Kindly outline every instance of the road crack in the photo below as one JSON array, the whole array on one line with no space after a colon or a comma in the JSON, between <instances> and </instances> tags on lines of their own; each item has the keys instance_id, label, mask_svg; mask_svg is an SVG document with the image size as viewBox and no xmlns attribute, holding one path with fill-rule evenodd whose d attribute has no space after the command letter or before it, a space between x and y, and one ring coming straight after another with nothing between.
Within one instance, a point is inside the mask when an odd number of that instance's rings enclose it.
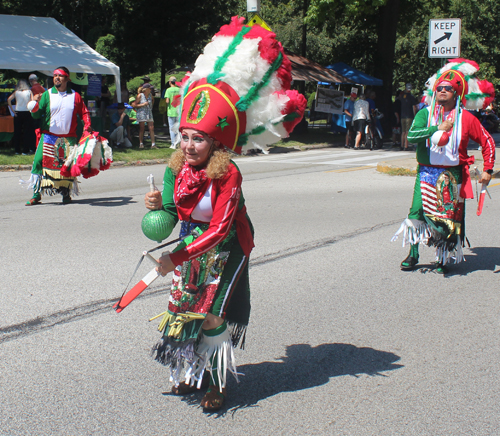
<instances>
[{"instance_id":1,"label":"road crack","mask_svg":"<svg viewBox=\"0 0 500 436\"><path fill-rule=\"evenodd\" d=\"M108 312L113 311L112 306L119 298L113 298L91 302L72 308L67 309L31 319L24 322L3 327L0 327L0 343L6 342L22 338L26 336L42 332L56 326L98 315ZM297 246L288 248L280 251L259 256L250 261L249 267L254 268L272 262L280 261L287 258L316 250L384 228L390 226L400 223L401 219L356 230L352 232L340 235L334 237L321 239ZM149 288L136 299L151 298L166 290L166 286L159 285Z\"/></svg>"}]
</instances>

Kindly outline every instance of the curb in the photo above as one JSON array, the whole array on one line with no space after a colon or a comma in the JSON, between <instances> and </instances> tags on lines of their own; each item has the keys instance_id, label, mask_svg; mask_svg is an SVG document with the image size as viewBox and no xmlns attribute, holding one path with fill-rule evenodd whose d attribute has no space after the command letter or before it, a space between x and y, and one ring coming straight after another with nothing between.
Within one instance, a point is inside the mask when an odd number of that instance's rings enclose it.
<instances>
[{"instance_id":1,"label":"curb","mask_svg":"<svg viewBox=\"0 0 500 436\"><path fill-rule=\"evenodd\" d=\"M115 161L111 163L111 168L115 167L136 166L144 166L151 165L167 163L168 159L152 159L150 160L145 160L132 162L120 161ZM31 171L33 165L0 165L0 172L26 171Z\"/></svg>"},{"instance_id":2,"label":"curb","mask_svg":"<svg viewBox=\"0 0 500 436\"><path fill-rule=\"evenodd\" d=\"M336 144L312 144L313 145L287 147L277 146L270 148L269 153L287 153L300 151L304 151L312 149L333 148ZM112 162L111 167L138 166L143 166L168 163L168 159L150 159L148 160L144 160L131 162L121 161L116 161ZM27 171L31 171L33 165L0 165L0 172ZM243 154L241 157L245 157Z\"/></svg>"}]
</instances>

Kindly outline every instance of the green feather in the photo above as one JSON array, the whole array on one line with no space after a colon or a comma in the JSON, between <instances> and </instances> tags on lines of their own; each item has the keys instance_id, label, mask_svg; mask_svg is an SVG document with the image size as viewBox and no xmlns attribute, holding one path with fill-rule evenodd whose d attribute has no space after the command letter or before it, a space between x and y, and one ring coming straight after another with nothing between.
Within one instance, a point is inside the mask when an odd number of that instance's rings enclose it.
<instances>
[{"instance_id":1,"label":"green feather","mask_svg":"<svg viewBox=\"0 0 500 436\"><path fill-rule=\"evenodd\" d=\"M465 96L465 99L470 100L477 100L477 99L490 97L490 94L484 93L470 93Z\"/></svg>"},{"instance_id":2,"label":"green feather","mask_svg":"<svg viewBox=\"0 0 500 436\"><path fill-rule=\"evenodd\" d=\"M243 146L247 144L249 136L257 135L261 134L267 130L264 125L260 125L253 129L249 132L241 135L238 139L238 145ZM291 121L301 116L296 112L285 115L280 121L272 124L275 126L284 122Z\"/></svg>"},{"instance_id":3,"label":"green feather","mask_svg":"<svg viewBox=\"0 0 500 436\"><path fill-rule=\"evenodd\" d=\"M283 57L281 51L275 60L262 79L259 83L254 83L250 89L246 96L243 97L237 102L236 107L240 112L246 111L251 104L258 98L258 94L261 89L268 84L271 76L277 69L281 66Z\"/></svg>"},{"instance_id":4,"label":"green feather","mask_svg":"<svg viewBox=\"0 0 500 436\"><path fill-rule=\"evenodd\" d=\"M293 112L289 114L288 114L283 118L282 122L286 122L291 121L299 117L300 116L297 112Z\"/></svg>"},{"instance_id":5,"label":"green feather","mask_svg":"<svg viewBox=\"0 0 500 436\"><path fill-rule=\"evenodd\" d=\"M251 30L252 27L244 26L240 32L236 35L225 52L220 56L217 59L214 66L214 72L210 74L207 78L207 82L214 85L220 81L225 75L221 72L229 57L235 53L238 45L243 41L243 37Z\"/></svg>"},{"instance_id":6,"label":"green feather","mask_svg":"<svg viewBox=\"0 0 500 436\"><path fill-rule=\"evenodd\" d=\"M261 125L262 126L258 126L251 131L247 133L241 135L238 139L238 145L242 146L246 144L248 141L249 136L253 135L257 135L262 133L267 130L266 129L265 127Z\"/></svg>"}]
</instances>

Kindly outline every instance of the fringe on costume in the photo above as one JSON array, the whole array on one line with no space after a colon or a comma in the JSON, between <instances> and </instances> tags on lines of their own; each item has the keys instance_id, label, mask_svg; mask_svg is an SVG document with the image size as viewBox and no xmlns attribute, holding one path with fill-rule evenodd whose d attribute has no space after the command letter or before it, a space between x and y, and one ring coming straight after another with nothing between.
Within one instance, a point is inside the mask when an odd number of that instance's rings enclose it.
<instances>
[{"instance_id":1,"label":"fringe on costume","mask_svg":"<svg viewBox=\"0 0 500 436\"><path fill-rule=\"evenodd\" d=\"M186 361L189 364L196 359L195 344L196 341L190 341L179 346L175 341L167 337L164 337L152 348L151 353L155 360L164 365L169 367L173 370L182 369Z\"/></svg>"},{"instance_id":2,"label":"fringe on costume","mask_svg":"<svg viewBox=\"0 0 500 436\"><path fill-rule=\"evenodd\" d=\"M227 328L224 332L216 336L208 336L204 334L196 350L197 358L189 367L186 371L184 382L192 386L196 383L197 387L200 389L204 372L209 371L214 379L217 377L218 381L218 385L221 389L226 387L227 377L227 371L231 372L235 378L237 382L239 382L235 359L233 351L231 336ZM217 369L213 369L212 360L213 359ZM177 385L180 381L170 378Z\"/></svg>"},{"instance_id":3,"label":"fringe on costume","mask_svg":"<svg viewBox=\"0 0 500 436\"><path fill-rule=\"evenodd\" d=\"M201 339L197 344L193 340L187 344L184 343L181 347L175 345L175 342L164 338L155 345L152 350L152 354L157 361L165 365L170 367L170 381L177 386L183 381L191 386L195 385L200 388L205 370L216 373L211 375L219 381L218 385L222 388L226 387L227 377L227 372L232 373L236 380L239 382L235 359L233 351L233 341L230 333L227 328L224 332L216 336L209 336L202 334ZM216 370L212 366L212 357L215 356ZM181 374L186 367L184 377Z\"/></svg>"},{"instance_id":4,"label":"fringe on costume","mask_svg":"<svg viewBox=\"0 0 500 436\"><path fill-rule=\"evenodd\" d=\"M401 225L399 229L391 239L392 242L396 241L401 233L403 234L402 246L420 244L428 244L428 239L432 236L432 232L430 226L426 222L419 220L406 218Z\"/></svg>"},{"instance_id":5,"label":"fringe on costume","mask_svg":"<svg viewBox=\"0 0 500 436\"><path fill-rule=\"evenodd\" d=\"M436 261L440 262L444 265L451 263L451 259L456 264L462 262L464 258L462 246L463 246L463 242L459 235L455 241L441 239L437 240L433 239L429 240L429 246L436 246Z\"/></svg>"},{"instance_id":6,"label":"fringe on costume","mask_svg":"<svg viewBox=\"0 0 500 436\"><path fill-rule=\"evenodd\" d=\"M227 322L230 333L232 345L235 349L239 346L243 351L245 344L246 338L247 326L245 325Z\"/></svg>"},{"instance_id":7,"label":"fringe on costume","mask_svg":"<svg viewBox=\"0 0 500 436\"><path fill-rule=\"evenodd\" d=\"M29 190L33 190L34 193L42 193L51 196L61 194L65 196L72 195L77 197L80 193L79 184L78 180L62 179L57 179L52 177L44 171L44 176L37 174L31 174L30 179L26 180L19 179L19 182L21 186Z\"/></svg>"},{"instance_id":8,"label":"fringe on costume","mask_svg":"<svg viewBox=\"0 0 500 436\"><path fill-rule=\"evenodd\" d=\"M453 260L455 264L462 262L464 258L462 246L463 242L460 236L452 239L443 239L440 234L434 231L426 222L409 218L405 219L396 233L391 239L392 242L396 241L401 233L403 236L402 246L420 244L431 246L436 248L436 261L445 265Z\"/></svg>"},{"instance_id":9,"label":"fringe on costume","mask_svg":"<svg viewBox=\"0 0 500 436\"><path fill-rule=\"evenodd\" d=\"M21 186L29 190L33 190L36 192L40 192L41 182L42 177L38 174L31 174L29 179L25 181L25 180L20 179L19 182Z\"/></svg>"}]
</instances>

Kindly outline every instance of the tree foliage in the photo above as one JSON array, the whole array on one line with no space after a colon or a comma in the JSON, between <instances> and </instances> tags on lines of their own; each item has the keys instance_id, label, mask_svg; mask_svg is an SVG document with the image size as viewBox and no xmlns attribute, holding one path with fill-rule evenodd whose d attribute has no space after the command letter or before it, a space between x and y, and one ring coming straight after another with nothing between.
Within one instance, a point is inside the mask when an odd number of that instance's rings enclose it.
<instances>
[{"instance_id":1,"label":"tree foliage","mask_svg":"<svg viewBox=\"0 0 500 436\"><path fill-rule=\"evenodd\" d=\"M497 89L500 85L498 74L500 70L500 48L497 43L496 24L500 19L500 3L491 1L483 2L475 0L449 0L438 3L425 0L415 4L417 8L412 15L412 20L408 13L400 24L396 49L395 84L401 86L405 82L409 81L416 84L418 90L423 90L426 81L444 62L440 59L432 59L428 57L429 19L452 18L461 18L461 57L475 60L481 67L480 75L493 83Z\"/></svg>"},{"instance_id":2,"label":"tree foliage","mask_svg":"<svg viewBox=\"0 0 500 436\"><path fill-rule=\"evenodd\" d=\"M271 27L276 34L279 41L289 50L298 54L302 54L302 35L304 22L303 5L303 0L291 0L287 2L276 3L269 1L262 2L262 10L260 15ZM326 24L315 26L307 27L306 50L306 56L323 65L329 65L333 59L334 53L334 41L329 35L326 29Z\"/></svg>"},{"instance_id":3,"label":"tree foliage","mask_svg":"<svg viewBox=\"0 0 500 436\"><path fill-rule=\"evenodd\" d=\"M312 0L308 9L306 21L312 24L317 24L322 22L329 17L332 12L343 11L344 14L351 18L357 19L361 16L373 15L374 11L385 4L387 0Z\"/></svg>"}]
</instances>

